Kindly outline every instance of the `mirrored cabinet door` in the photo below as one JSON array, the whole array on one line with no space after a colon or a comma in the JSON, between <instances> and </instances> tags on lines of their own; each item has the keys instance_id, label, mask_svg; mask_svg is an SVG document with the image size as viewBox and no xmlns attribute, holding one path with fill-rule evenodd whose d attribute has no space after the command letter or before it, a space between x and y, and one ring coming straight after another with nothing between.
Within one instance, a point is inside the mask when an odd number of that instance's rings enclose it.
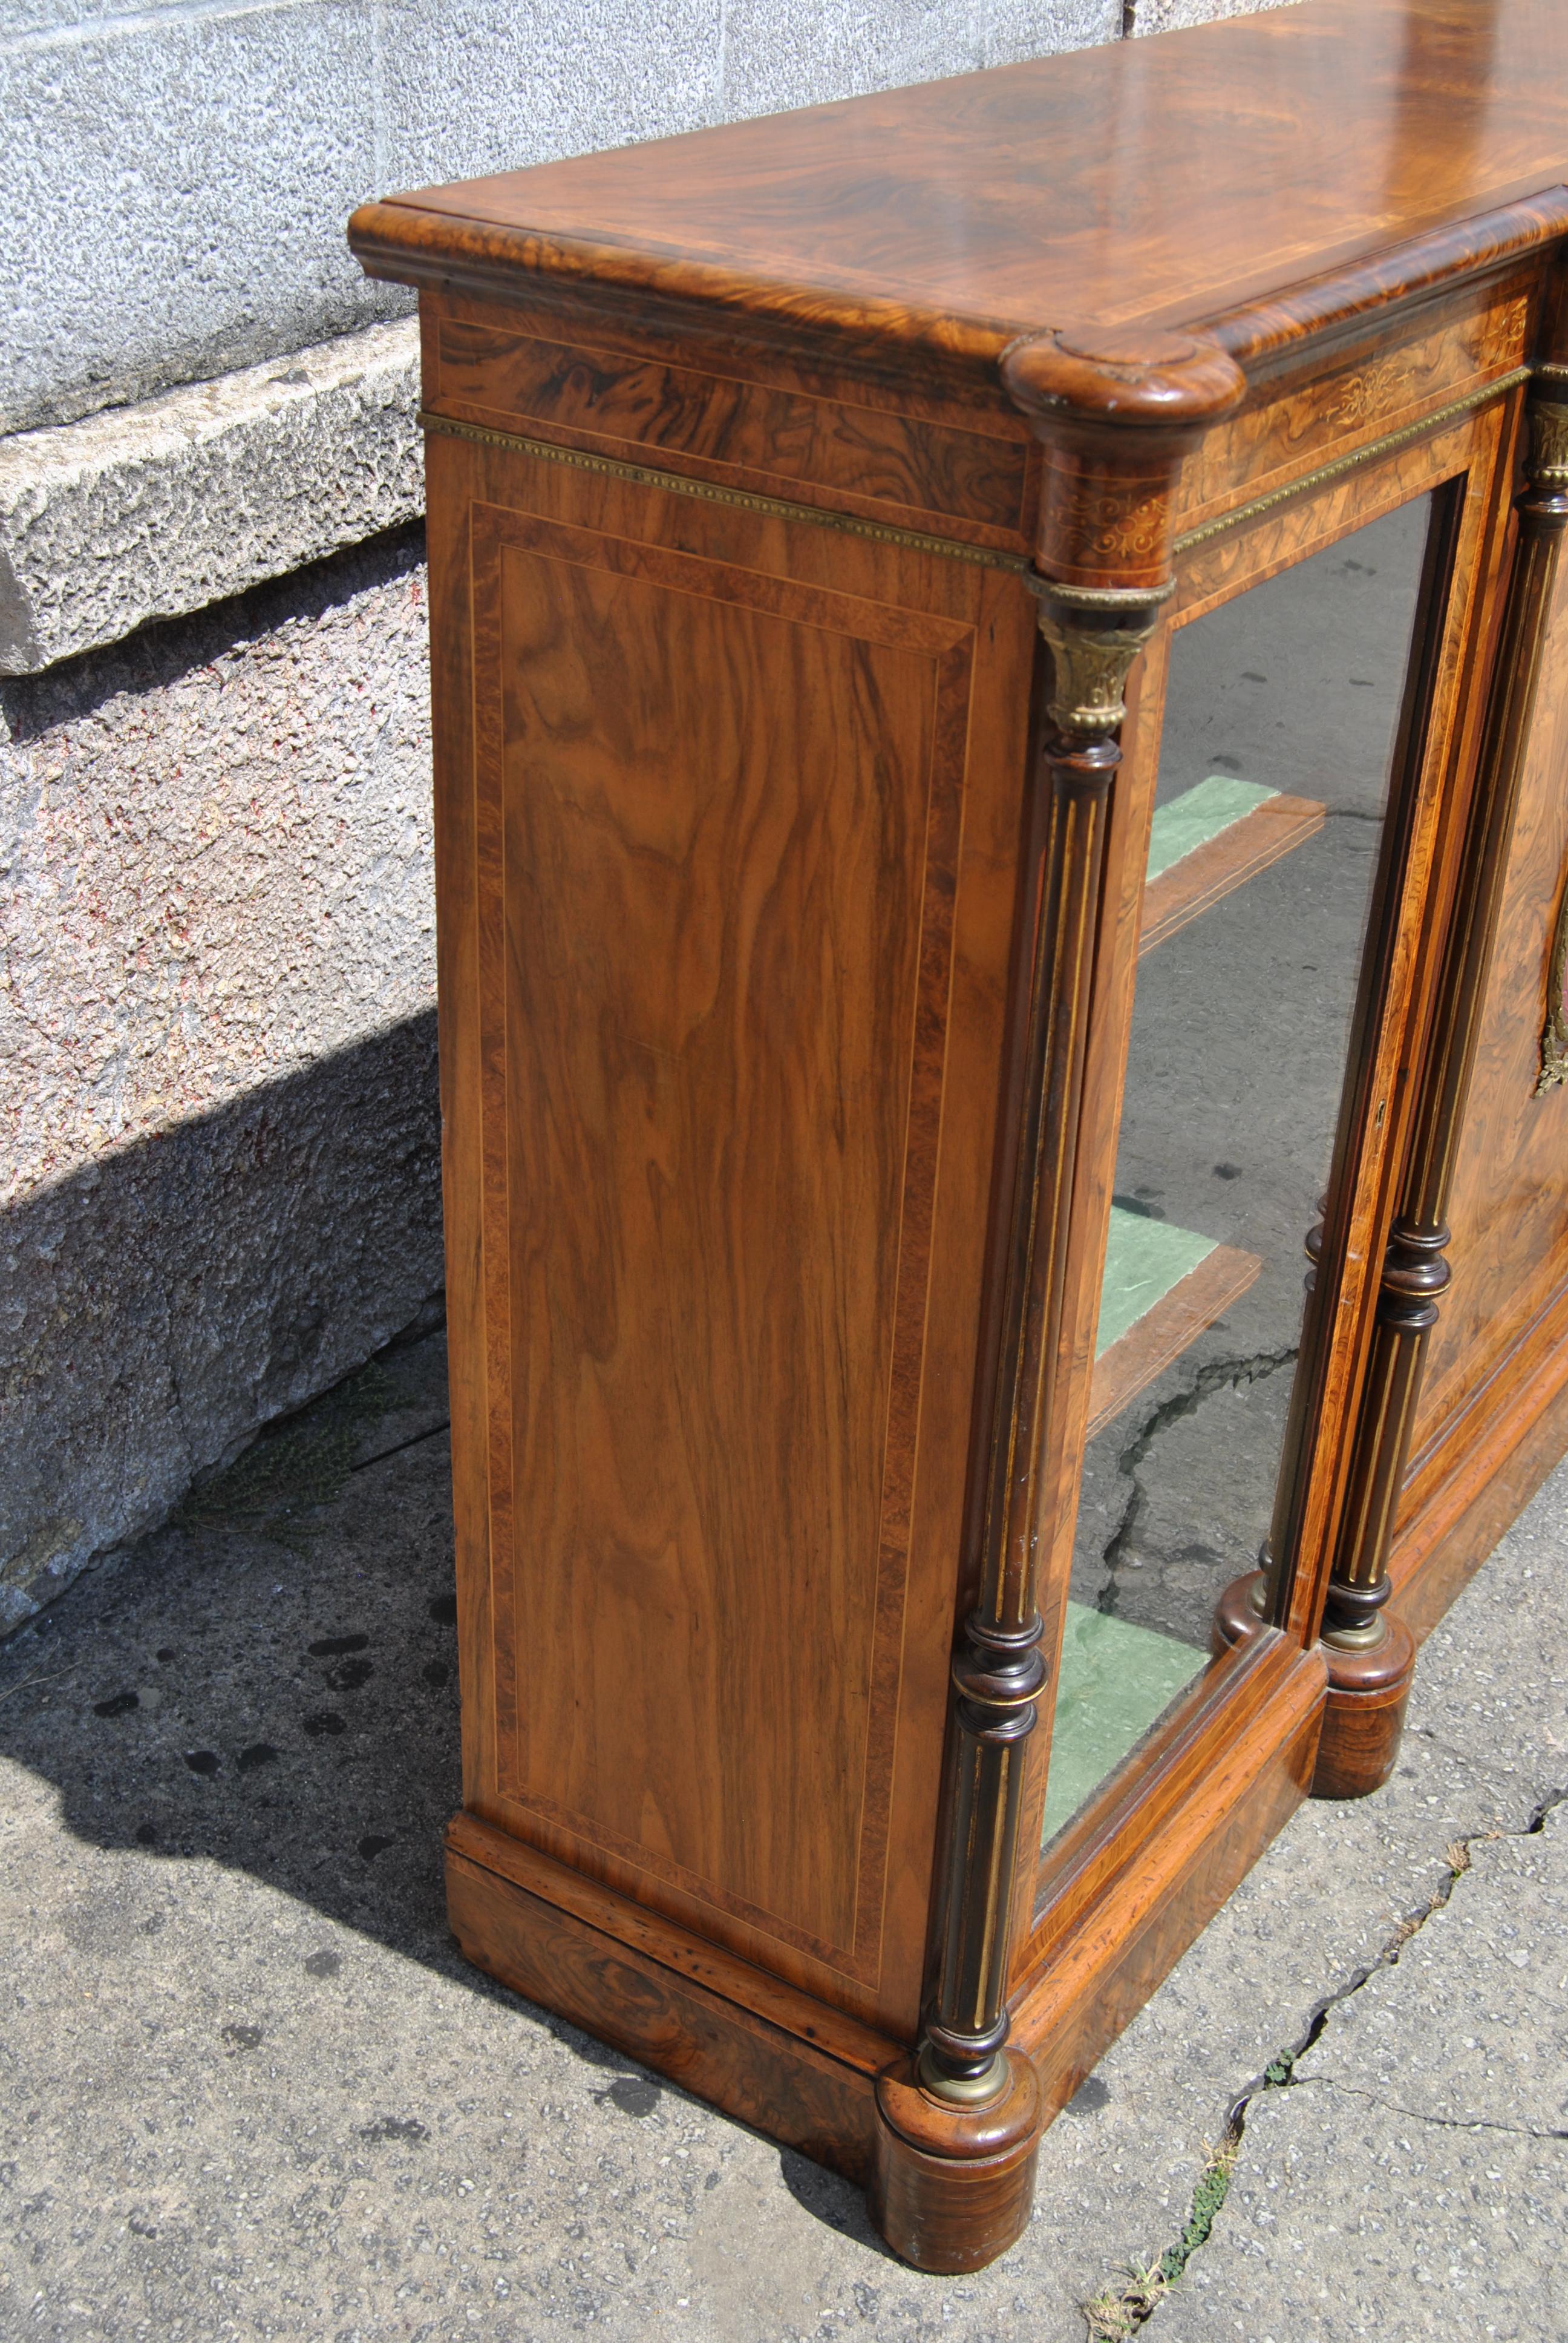
<instances>
[{"instance_id":1,"label":"mirrored cabinet door","mask_svg":"<svg viewBox=\"0 0 1568 2343\"><path fill-rule=\"evenodd\" d=\"M1050 1841L1206 1669L1215 1602L1232 1581L1259 1565L1274 1512L1291 1394L1303 1345L1303 1242L1321 1215L1331 1169L1376 875L1382 851L1435 499L1422 496L1175 630L1171 642L1122 1114L1101 1294L1086 1453L1053 1720L1042 1845Z\"/></svg>"}]
</instances>

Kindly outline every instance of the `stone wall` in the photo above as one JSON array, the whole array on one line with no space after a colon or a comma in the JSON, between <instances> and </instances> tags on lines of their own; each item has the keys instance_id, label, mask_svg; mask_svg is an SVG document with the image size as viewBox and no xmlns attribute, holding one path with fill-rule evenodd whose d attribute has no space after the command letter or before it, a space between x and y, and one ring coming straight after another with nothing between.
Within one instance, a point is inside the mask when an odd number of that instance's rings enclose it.
<instances>
[{"instance_id":1,"label":"stone wall","mask_svg":"<svg viewBox=\"0 0 1568 2343\"><path fill-rule=\"evenodd\" d=\"M57 422L305 347L407 308L401 290L367 282L345 248L342 225L368 196L506 168L1114 37L1122 25L1123 0L145 0L132 11L106 0L11 0L0 42L0 104L12 196L3 269L12 281L0 432Z\"/></svg>"},{"instance_id":2,"label":"stone wall","mask_svg":"<svg viewBox=\"0 0 1568 2343\"><path fill-rule=\"evenodd\" d=\"M164 1518L196 1477L440 1305L439 1216L416 349L403 295L361 278L342 241L347 214L368 195L1230 13L1226 0L12 0L0 35L0 99L14 190L0 404L0 1632L29 1614L92 1559Z\"/></svg>"},{"instance_id":3,"label":"stone wall","mask_svg":"<svg viewBox=\"0 0 1568 2343\"><path fill-rule=\"evenodd\" d=\"M227 1460L269 1416L307 1401L432 1307L441 1287L424 596L417 526L119 645L1 688L0 810L9 892L4 1000L6 1068L0 1123L0 1630L15 1624L95 1554L163 1517L201 1470Z\"/></svg>"}]
</instances>

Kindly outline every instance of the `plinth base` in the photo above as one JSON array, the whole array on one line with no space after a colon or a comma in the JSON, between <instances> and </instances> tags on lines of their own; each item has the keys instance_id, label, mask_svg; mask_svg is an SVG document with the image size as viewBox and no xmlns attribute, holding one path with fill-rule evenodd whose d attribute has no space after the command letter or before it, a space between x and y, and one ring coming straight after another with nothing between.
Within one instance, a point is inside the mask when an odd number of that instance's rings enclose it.
<instances>
[{"instance_id":1,"label":"plinth base","mask_svg":"<svg viewBox=\"0 0 1568 2343\"><path fill-rule=\"evenodd\" d=\"M1211 1647L1216 1658L1222 1656L1224 1652L1262 1629L1263 1619L1254 1598L1264 1584L1264 1573L1259 1569L1231 1583L1218 1600L1213 1614L1211 1634Z\"/></svg>"},{"instance_id":2,"label":"plinth base","mask_svg":"<svg viewBox=\"0 0 1568 2343\"><path fill-rule=\"evenodd\" d=\"M1321 1798L1353 1798L1369 1795L1388 1780L1397 1758L1415 1660L1415 1639L1402 1620L1386 1610L1382 1614L1384 1634L1375 1647L1345 1651L1325 1641L1317 1647L1329 1673L1315 1765L1308 1795ZM1255 1603L1264 1574L1256 1571L1233 1582L1218 1600L1213 1615L1211 1643L1217 1657L1261 1631L1264 1623Z\"/></svg>"}]
</instances>

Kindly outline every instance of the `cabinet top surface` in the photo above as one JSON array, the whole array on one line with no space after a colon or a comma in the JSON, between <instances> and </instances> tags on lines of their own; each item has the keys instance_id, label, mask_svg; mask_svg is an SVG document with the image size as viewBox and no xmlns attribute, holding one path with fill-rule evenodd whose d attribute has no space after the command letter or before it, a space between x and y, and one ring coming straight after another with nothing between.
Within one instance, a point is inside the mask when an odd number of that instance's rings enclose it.
<instances>
[{"instance_id":1,"label":"cabinet top surface","mask_svg":"<svg viewBox=\"0 0 1568 2343\"><path fill-rule=\"evenodd\" d=\"M377 274L453 283L546 275L893 331L961 346L1047 327L1207 320L1260 307L1281 290L1484 216L1513 199L1559 189L1568 172L1568 10L1560 0L1301 0L1261 14L400 196L357 214L352 241Z\"/></svg>"}]
</instances>

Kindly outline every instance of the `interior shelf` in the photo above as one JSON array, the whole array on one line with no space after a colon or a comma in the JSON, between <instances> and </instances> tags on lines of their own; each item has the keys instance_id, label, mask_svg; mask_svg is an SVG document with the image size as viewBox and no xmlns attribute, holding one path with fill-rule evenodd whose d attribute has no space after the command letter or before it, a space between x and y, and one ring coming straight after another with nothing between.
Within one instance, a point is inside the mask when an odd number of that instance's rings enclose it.
<instances>
[{"instance_id":1,"label":"interior shelf","mask_svg":"<svg viewBox=\"0 0 1568 2343\"><path fill-rule=\"evenodd\" d=\"M1092 1438L1252 1284L1262 1266L1260 1257L1174 1225L1113 1205L1111 1212L1087 1436Z\"/></svg>"},{"instance_id":2,"label":"interior shelf","mask_svg":"<svg viewBox=\"0 0 1568 2343\"><path fill-rule=\"evenodd\" d=\"M1153 816L1140 942L1141 956L1201 914L1215 902L1305 841L1323 824L1326 809L1322 802L1292 796L1229 775L1214 774L1158 808Z\"/></svg>"}]
</instances>

